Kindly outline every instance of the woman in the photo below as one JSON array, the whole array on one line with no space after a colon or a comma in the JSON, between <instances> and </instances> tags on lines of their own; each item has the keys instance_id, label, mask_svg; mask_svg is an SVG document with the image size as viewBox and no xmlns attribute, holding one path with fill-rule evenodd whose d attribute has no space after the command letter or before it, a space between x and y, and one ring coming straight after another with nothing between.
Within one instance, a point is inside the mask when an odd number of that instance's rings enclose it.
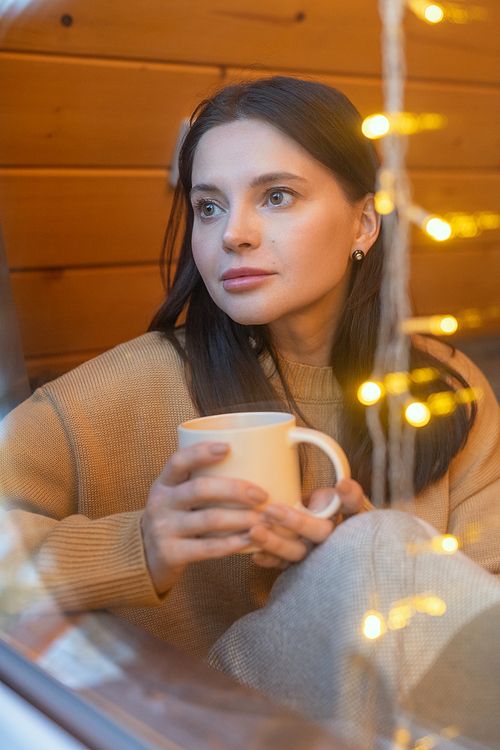
<instances>
[{"instance_id":1,"label":"woman","mask_svg":"<svg viewBox=\"0 0 500 750\"><path fill-rule=\"evenodd\" d=\"M146 335L121 346L41 389L7 419L4 430L2 492L29 552L36 555L41 580L64 610L107 607L190 652L203 656L234 622L262 607L280 570L304 559L315 544L327 541L307 559L313 561L319 549L335 550L335 537L381 516L374 512L348 522L332 535L338 518L323 520L278 505L260 509L266 498L261 489L236 479L189 479L195 469L223 459L225 444L204 444L177 452L176 425L198 414L267 408L294 410L302 420L338 439L348 454L355 479L338 484L342 516L369 509L371 448L356 388L371 372L379 311L382 241L373 199L378 162L374 146L361 135L359 114L342 94L318 83L278 77L227 88L199 106L180 155L180 178L167 235L167 250L172 263L182 223L186 222L175 277L167 299ZM496 519L495 489L500 483L498 406L481 374L465 357L436 342L420 342L412 349L412 368L430 364L440 371L435 380L420 387L419 395L481 384L485 394L477 414L462 404L448 417L435 420L417 436L416 512L440 531L462 535L465 551L491 572L500 572L500 547L492 519ZM304 491L318 507L331 495L334 479L328 462L310 455L304 463ZM466 533L472 523L482 524L480 537L472 543ZM296 535L285 539L270 528L276 521ZM229 501L241 508L206 508L215 501ZM262 551L239 555L250 543ZM227 531L227 536L206 538L205 533ZM177 327L185 312L185 327Z\"/></svg>"}]
</instances>

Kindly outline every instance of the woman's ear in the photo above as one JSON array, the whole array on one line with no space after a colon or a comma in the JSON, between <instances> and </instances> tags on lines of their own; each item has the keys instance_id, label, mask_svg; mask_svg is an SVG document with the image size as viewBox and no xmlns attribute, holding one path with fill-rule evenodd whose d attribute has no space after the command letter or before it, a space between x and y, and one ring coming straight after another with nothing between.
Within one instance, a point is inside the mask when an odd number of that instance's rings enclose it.
<instances>
[{"instance_id":1,"label":"woman's ear","mask_svg":"<svg viewBox=\"0 0 500 750\"><path fill-rule=\"evenodd\" d=\"M365 196L357 205L357 228L353 251L360 250L366 255L376 240L380 232L381 220L380 215L376 212L374 202L374 194L370 193Z\"/></svg>"}]
</instances>

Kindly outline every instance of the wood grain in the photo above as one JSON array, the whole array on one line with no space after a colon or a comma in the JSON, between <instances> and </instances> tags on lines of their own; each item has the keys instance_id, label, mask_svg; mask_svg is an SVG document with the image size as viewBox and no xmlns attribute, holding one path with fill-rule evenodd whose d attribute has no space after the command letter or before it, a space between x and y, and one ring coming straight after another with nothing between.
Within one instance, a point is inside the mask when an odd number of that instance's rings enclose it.
<instances>
[{"instance_id":1,"label":"wood grain","mask_svg":"<svg viewBox=\"0 0 500 750\"><path fill-rule=\"evenodd\" d=\"M168 170L8 169L0 171L0 216L4 229L10 268L64 267L107 264L158 262L170 209L173 190L168 185Z\"/></svg>"},{"instance_id":2,"label":"wood grain","mask_svg":"<svg viewBox=\"0 0 500 750\"><path fill-rule=\"evenodd\" d=\"M231 66L246 66L256 64L293 70L333 72L364 75L380 75L380 25L376 3L365 0L307 0L276 0L271 5L265 0L255 0L250 6L242 0L215 0L210 3L198 0L143 0L139 3L129 0L44 0L44 3L33 3L19 13L15 5L3 16L0 31L3 47L7 49L111 57L192 62ZM408 10L405 22L409 77L417 78L493 82L500 82L498 39L500 35L500 10L496 0L481 0L480 5L488 11L487 21L473 21L463 25L446 22L433 26L423 23ZM71 15L72 24L66 27L60 22L63 15Z\"/></svg>"},{"instance_id":3,"label":"wood grain","mask_svg":"<svg viewBox=\"0 0 500 750\"><path fill-rule=\"evenodd\" d=\"M35 357L93 350L105 350L145 332L153 315L163 299L163 291L157 266L144 265L131 267L15 272L11 274L14 299L18 316L25 357Z\"/></svg>"},{"instance_id":4,"label":"wood grain","mask_svg":"<svg viewBox=\"0 0 500 750\"><path fill-rule=\"evenodd\" d=\"M481 249L469 250L466 245L447 250L443 249L413 254L411 262L411 287L417 314L426 315L437 313L452 314L469 321L459 334L469 335L489 331L500 331L500 286L498 282L500 275L500 246L496 243L484 245ZM472 311L473 315L467 315L466 311Z\"/></svg>"},{"instance_id":5,"label":"wood grain","mask_svg":"<svg viewBox=\"0 0 500 750\"><path fill-rule=\"evenodd\" d=\"M216 68L129 62L114 62L82 58L61 58L0 52L0 79L2 86L0 117L0 160L3 165L27 165L146 166L167 167L170 163L182 118L188 116L198 101L219 83L219 72Z\"/></svg>"}]
</instances>

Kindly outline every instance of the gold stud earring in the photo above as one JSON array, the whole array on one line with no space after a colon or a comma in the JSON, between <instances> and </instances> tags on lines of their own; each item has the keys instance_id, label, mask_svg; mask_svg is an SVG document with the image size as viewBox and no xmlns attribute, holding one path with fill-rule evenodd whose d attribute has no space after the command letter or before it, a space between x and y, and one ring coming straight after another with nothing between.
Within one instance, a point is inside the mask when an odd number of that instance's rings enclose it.
<instances>
[{"instance_id":1,"label":"gold stud earring","mask_svg":"<svg viewBox=\"0 0 500 750\"><path fill-rule=\"evenodd\" d=\"M352 253L352 259L355 261L361 261L365 257L365 253L362 250L358 249Z\"/></svg>"}]
</instances>

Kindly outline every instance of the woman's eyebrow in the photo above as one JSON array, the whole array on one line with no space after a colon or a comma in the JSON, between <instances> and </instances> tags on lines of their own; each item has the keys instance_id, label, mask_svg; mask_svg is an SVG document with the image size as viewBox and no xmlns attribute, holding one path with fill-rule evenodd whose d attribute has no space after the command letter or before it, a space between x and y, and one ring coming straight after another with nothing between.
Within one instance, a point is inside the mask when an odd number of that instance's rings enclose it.
<instances>
[{"instance_id":1,"label":"woman's eyebrow","mask_svg":"<svg viewBox=\"0 0 500 750\"><path fill-rule=\"evenodd\" d=\"M270 172L258 176L252 179L249 186L252 188L275 182L288 181L292 180L296 181L307 182L306 178L300 176L289 172ZM197 192L222 195L222 192L216 185L207 183L201 183L193 186L190 191L190 195Z\"/></svg>"},{"instance_id":2,"label":"woman's eyebrow","mask_svg":"<svg viewBox=\"0 0 500 750\"><path fill-rule=\"evenodd\" d=\"M257 187L268 183L286 181L292 180L305 182L307 181L305 178L295 174L287 172L270 172L258 176L251 180L250 185L252 187Z\"/></svg>"},{"instance_id":3,"label":"woman's eyebrow","mask_svg":"<svg viewBox=\"0 0 500 750\"><path fill-rule=\"evenodd\" d=\"M190 195L196 192L200 192L221 194L221 191L215 185L206 183L200 183L192 187L190 191Z\"/></svg>"}]
</instances>

